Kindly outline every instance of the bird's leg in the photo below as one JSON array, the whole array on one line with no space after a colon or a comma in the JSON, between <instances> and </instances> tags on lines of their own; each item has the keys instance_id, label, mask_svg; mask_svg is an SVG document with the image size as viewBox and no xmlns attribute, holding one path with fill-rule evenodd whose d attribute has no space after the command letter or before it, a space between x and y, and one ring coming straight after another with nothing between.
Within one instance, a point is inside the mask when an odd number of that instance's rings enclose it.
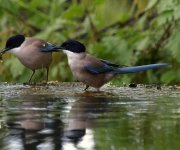
<instances>
[{"instance_id":1,"label":"bird's leg","mask_svg":"<svg viewBox=\"0 0 180 150\"><path fill-rule=\"evenodd\" d=\"M84 90L85 91L87 91L88 87L89 89L89 84L88 86L87 84Z\"/></svg>"},{"instance_id":2,"label":"bird's leg","mask_svg":"<svg viewBox=\"0 0 180 150\"><path fill-rule=\"evenodd\" d=\"M48 82L48 79L49 67L46 67L46 72L47 70L46 75L46 82Z\"/></svg>"},{"instance_id":3,"label":"bird's leg","mask_svg":"<svg viewBox=\"0 0 180 150\"><path fill-rule=\"evenodd\" d=\"M35 70L32 70L32 74L30 78L28 83L30 83L32 78L35 73Z\"/></svg>"}]
</instances>

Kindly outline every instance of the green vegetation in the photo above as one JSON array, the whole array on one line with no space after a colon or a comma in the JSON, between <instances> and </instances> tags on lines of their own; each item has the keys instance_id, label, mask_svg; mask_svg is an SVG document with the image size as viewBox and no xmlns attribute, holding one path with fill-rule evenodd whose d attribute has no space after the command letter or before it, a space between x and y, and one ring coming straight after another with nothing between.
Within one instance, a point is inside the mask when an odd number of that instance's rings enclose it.
<instances>
[{"instance_id":1,"label":"green vegetation","mask_svg":"<svg viewBox=\"0 0 180 150\"><path fill-rule=\"evenodd\" d=\"M122 1L116 0L48 0L10 0L8 1L0 0L0 47L3 47L7 38L12 35L20 33L30 36L38 37L56 44L60 44L67 39L74 38L84 43L87 47L89 53L101 58L110 60L117 63L130 66L131 65L142 65L152 63L164 62L172 65L172 67L161 69L130 75L126 75L120 76L115 80L112 81L117 84L132 82L141 83L157 83L176 84L180 82L180 69L179 71L180 63L180 28L179 24L180 12L180 0L126 0ZM0 64L0 81L15 82L23 82L27 81L30 75L30 70L23 67L17 59L17 58L9 54L3 56L4 62ZM66 58L64 54L56 53L50 69L50 80L67 81L73 81L74 79L68 67ZM42 71L40 71L35 75L35 80L39 82L42 77Z\"/></svg>"}]
</instances>

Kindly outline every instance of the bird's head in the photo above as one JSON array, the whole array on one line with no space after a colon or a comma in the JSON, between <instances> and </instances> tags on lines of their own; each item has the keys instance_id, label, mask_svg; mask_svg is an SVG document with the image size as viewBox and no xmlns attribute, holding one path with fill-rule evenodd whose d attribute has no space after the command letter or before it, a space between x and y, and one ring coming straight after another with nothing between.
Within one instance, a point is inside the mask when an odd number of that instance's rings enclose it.
<instances>
[{"instance_id":1,"label":"bird's head","mask_svg":"<svg viewBox=\"0 0 180 150\"><path fill-rule=\"evenodd\" d=\"M0 52L2 54L3 54L12 49L20 47L23 42L24 42L25 38L23 35L15 35L13 36L12 36L8 39L6 43L5 48L3 48Z\"/></svg>"},{"instance_id":2,"label":"bird's head","mask_svg":"<svg viewBox=\"0 0 180 150\"><path fill-rule=\"evenodd\" d=\"M62 49L73 52L74 53L81 53L86 51L86 50L85 46L81 43L75 40L68 40L63 43L62 44L60 47L60 49Z\"/></svg>"}]
</instances>

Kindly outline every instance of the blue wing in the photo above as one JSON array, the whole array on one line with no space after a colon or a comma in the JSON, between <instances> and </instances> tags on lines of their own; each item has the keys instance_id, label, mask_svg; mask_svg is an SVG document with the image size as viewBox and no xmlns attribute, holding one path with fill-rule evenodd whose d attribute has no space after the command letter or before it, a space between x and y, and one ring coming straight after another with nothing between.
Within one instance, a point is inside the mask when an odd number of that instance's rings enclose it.
<instances>
[{"instance_id":1,"label":"blue wing","mask_svg":"<svg viewBox=\"0 0 180 150\"><path fill-rule=\"evenodd\" d=\"M88 71L93 74L99 74L113 71L114 69L111 67L107 65L105 65L101 67L94 67L90 65L88 65L88 64L83 67Z\"/></svg>"},{"instance_id":2,"label":"blue wing","mask_svg":"<svg viewBox=\"0 0 180 150\"><path fill-rule=\"evenodd\" d=\"M117 70L117 66L119 68L124 66L126 65L121 65L113 63L109 61L101 59L98 59L102 62L102 66L100 67L94 67L90 65L88 65L88 64L84 66L86 70L93 74L100 74L110 72L115 70L115 67Z\"/></svg>"}]
</instances>

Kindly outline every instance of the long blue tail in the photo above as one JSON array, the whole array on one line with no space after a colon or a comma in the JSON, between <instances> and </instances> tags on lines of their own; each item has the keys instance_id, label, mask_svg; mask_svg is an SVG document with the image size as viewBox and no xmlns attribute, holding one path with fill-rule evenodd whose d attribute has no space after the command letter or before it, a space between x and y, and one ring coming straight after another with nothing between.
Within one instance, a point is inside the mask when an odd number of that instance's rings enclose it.
<instances>
[{"instance_id":1,"label":"long blue tail","mask_svg":"<svg viewBox=\"0 0 180 150\"><path fill-rule=\"evenodd\" d=\"M151 64L149 65L138 66L130 67L119 68L116 70L112 72L115 74L126 74L138 72L147 70L159 68L168 66L168 64Z\"/></svg>"}]
</instances>

